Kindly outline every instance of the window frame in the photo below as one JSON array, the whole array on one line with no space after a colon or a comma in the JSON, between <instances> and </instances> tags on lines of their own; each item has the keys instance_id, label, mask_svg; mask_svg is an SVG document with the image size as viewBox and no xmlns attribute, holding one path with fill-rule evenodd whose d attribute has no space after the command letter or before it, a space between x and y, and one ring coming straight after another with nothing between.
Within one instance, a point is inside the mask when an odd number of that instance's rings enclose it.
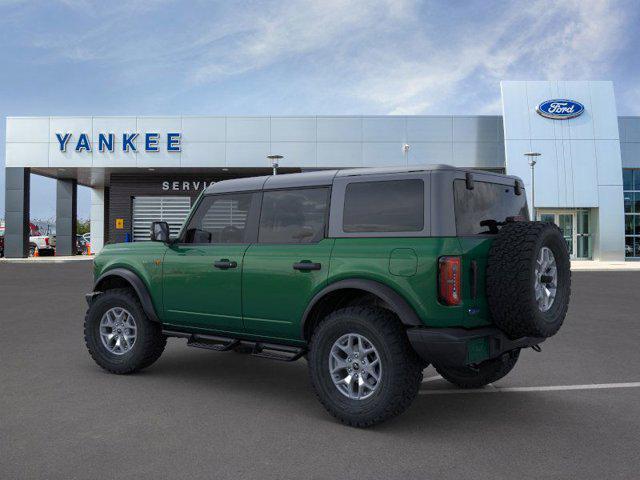
<instances>
[{"instance_id":1,"label":"window frame","mask_svg":"<svg viewBox=\"0 0 640 480\"><path fill-rule=\"evenodd\" d=\"M329 237L334 238L381 238L404 237L426 237L431 236L431 171L421 171L417 172L370 174L335 177L332 191L329 224ZM345 232L343 228L344 210L347 185L354 183L370 183L388 181L400 181L403 180L420 180L423 184L423 196L425 204L423 210L423 226L422 230L402 231L393 231L383 232L379 231L361 232Z\"/></svg>"},{"instance_id":2,"label":"window frame","mask_svg":"<svg viewBox=\"0 0 640 480\"><path fill-rule=\"evenodd\" d=\"M329 185L307 185L309 186L287 187L272 189L267 189L260 192L260 206L256 229L256 238L255 243L259 245L314 245L319 243L328 237L328 233L332 196L332 187ZM260 227L263 213L264 195L271 192L293 191L302 190L317 190L322 189L326 191L327 195L327 207L325 210L323 231L323 235L319 240L311 242L265 242L259 240Z\"/></svg>"},{"instance_id":3,"label":"window frame","mask_svg":"<svg viewBox=\"0 0 640 480\"><path fill-rule=\"evenodd\" d=\"M197 199L191 210L175 243L181 246L203 246L248 245L257 242L259 215L261 204L262 196L260 191L241 191L220 193L207 195L203 193ZM245 195L247 194L251 195L251 203L247 217L245 232L244 241L231 243L193 243L185 242L186 233L191 222L200 205L209 197L227 197L235 195Z\"/></svg>"}]
</instances>

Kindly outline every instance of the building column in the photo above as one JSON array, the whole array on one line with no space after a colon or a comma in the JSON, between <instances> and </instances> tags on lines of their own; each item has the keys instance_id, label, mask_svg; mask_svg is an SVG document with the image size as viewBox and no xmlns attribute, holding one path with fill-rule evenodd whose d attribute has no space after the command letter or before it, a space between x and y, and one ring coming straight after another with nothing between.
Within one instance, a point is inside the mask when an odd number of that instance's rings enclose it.
<instances>
[{"instance_id":1,"label":"building column","mask_svg":"<svg viewBox=\"0 0 640 480\"><path fill-rule=\"evenodd\" d=\"M105 188L91 188L91 201L90 224L90 237L91 253L96 254L100 252L104 245L105 241Z\"/></svg>"},{"instance_id":2,"label":"building column","mask_svg":"<svg viewBox=\"0 0 640 480\"><path fill-rule=\"evenodd\" d=\"M6 167L5 172L5 245L4 255L9 258L24 258L28 256L29 252L29 236L30 232L29 228L30 216L30 169L26 168L12 167Z\"/></svg>"},{"instance_id":3,"label":"building column","mask_svg":"<svg viewBox=\"0 0 640 480\"><path fill-rule=\"evenodd\" d=\"M71 256L77 253L76 241L77 227L77 181L73 179L57 179L57 186L56 211L56 256Z\"/></svg>"},{"instance_id":4,"label":"building column","mask_svg":"<svg viewBox=\"0 0 640 480\"><path fill-rule=\"evenodd\" d=\"M624 202L623 185L602 186L598 186L599 208L591 211L597 215L592 236L595 237L594 259L602 261L625 261L625 231Z\"/></svg>"}]
</instances>

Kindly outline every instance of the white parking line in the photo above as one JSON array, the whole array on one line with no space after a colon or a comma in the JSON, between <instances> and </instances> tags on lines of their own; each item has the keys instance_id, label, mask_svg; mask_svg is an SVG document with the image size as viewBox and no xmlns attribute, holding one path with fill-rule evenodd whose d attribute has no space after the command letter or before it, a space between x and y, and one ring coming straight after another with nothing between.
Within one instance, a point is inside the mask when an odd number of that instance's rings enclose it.
<instances>
[{"instance_id":1,"label":"white parking line","mask_svg":"<svg viewBox=\"0 0 640 480\"><path fill-rule=\"evenodd\" d=\"M436 375L434 376L425 378L421 381L424 383L433 381L442 379L443 377L440 375Z\"/></svg>"},{"instance_id":2,"label":"white parking line","mask_svg":"<svg viewBox=\"0 0 640 480\"><path fill-rule=\"evenodd\" d=\"M418 393L427 395L440 394L463 394L486 393L532 392L549 391L591 390L600 389L633 388L640 388L640 382L630 382L628 383L616 383L594 384L570 385L546 386L512 387L496 387L491 385L478 389L462 389L422 390ZM428 381L436 378L432 377L425 380Z\"/></svg>"}]
</instances>

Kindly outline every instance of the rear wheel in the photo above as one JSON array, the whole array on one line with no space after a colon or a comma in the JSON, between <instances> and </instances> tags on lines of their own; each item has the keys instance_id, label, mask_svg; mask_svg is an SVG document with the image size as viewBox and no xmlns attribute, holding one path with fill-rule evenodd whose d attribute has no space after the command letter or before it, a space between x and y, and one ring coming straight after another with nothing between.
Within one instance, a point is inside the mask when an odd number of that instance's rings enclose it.
<instances>
[{"instance_id":1,"label":"rear wheel","mask_svg":"<svg viewBox=\"0 0 640 480\"><path fill-rule=\"evenodd\" d=\"M466 389L479 388L496 381L507 375L514 367L519 357L520 350L518 349L504 354L500 357L486 361L474 366L452 367L434 365L437 371L444 379L457 386Z\"/></svg>"},{"instance_id":2,"label":"rear wheel","mask_svg":"<svg viewBox=\"0 0 640 480\"><path fill-rule=\"evenodd\" d=\"M132 373L147 367L154 363L161 355L166 345L166 338L162 333L160 325L148 319L137 297L130 289L112 289L103 293L93 301L85 317L84 330L85 342L90 355L99 366L112 373L121 374Z\"/></svg>"},{"instance_id":3,"label":"rear wheel","mask_svg":"<svg viewBox=\"0 0 640 480\"><path fill-rule=\"evenodd\" d=\"M312 385L320 401L331 414L342 422L351 426L366 427L379 423L403 412L411 403L418 391L422 377L422 370L420 362L410 345L403 329L397 318L387 310L370 307L348 307L332 313L318 326L311 339L308 360Z\"/></svg>"}]
</instances>

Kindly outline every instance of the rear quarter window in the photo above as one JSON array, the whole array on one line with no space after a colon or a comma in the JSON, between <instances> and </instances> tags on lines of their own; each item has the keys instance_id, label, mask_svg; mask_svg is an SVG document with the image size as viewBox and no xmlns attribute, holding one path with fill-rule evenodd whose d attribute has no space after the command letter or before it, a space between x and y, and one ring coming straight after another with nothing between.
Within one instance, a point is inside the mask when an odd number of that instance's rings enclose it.
<instances>
[{"instance_id":1,"label":"rear quarter window","mask_svg":"<svg viewBox=\"0 0 640 480\"><path fill-rule=\"evenodd\" d=\"M466 235L487 234L491 233L489 227L480 225L482 221L491 220L498 222L504 222L508 217L515 216L529 217L524 189L520 195L516 195L514 186L505 185L494 183L475 181L473 189L467 189L465 180L454 180L454 192L456 227L458 235Z\"/></svg>"},{"instance_id":2,"label":"rear quarter window","mask_svg":"<svg viewBox=\"0 0 640 480\"><path fill-rule=\"evenodd\" d=\"M424 230L424 181L419 179L402 180L377 181L369 182L356 182L346 185L343 216L343 231L348 233L357 232L411 232Z\"/></svg>"}]
</instances>

